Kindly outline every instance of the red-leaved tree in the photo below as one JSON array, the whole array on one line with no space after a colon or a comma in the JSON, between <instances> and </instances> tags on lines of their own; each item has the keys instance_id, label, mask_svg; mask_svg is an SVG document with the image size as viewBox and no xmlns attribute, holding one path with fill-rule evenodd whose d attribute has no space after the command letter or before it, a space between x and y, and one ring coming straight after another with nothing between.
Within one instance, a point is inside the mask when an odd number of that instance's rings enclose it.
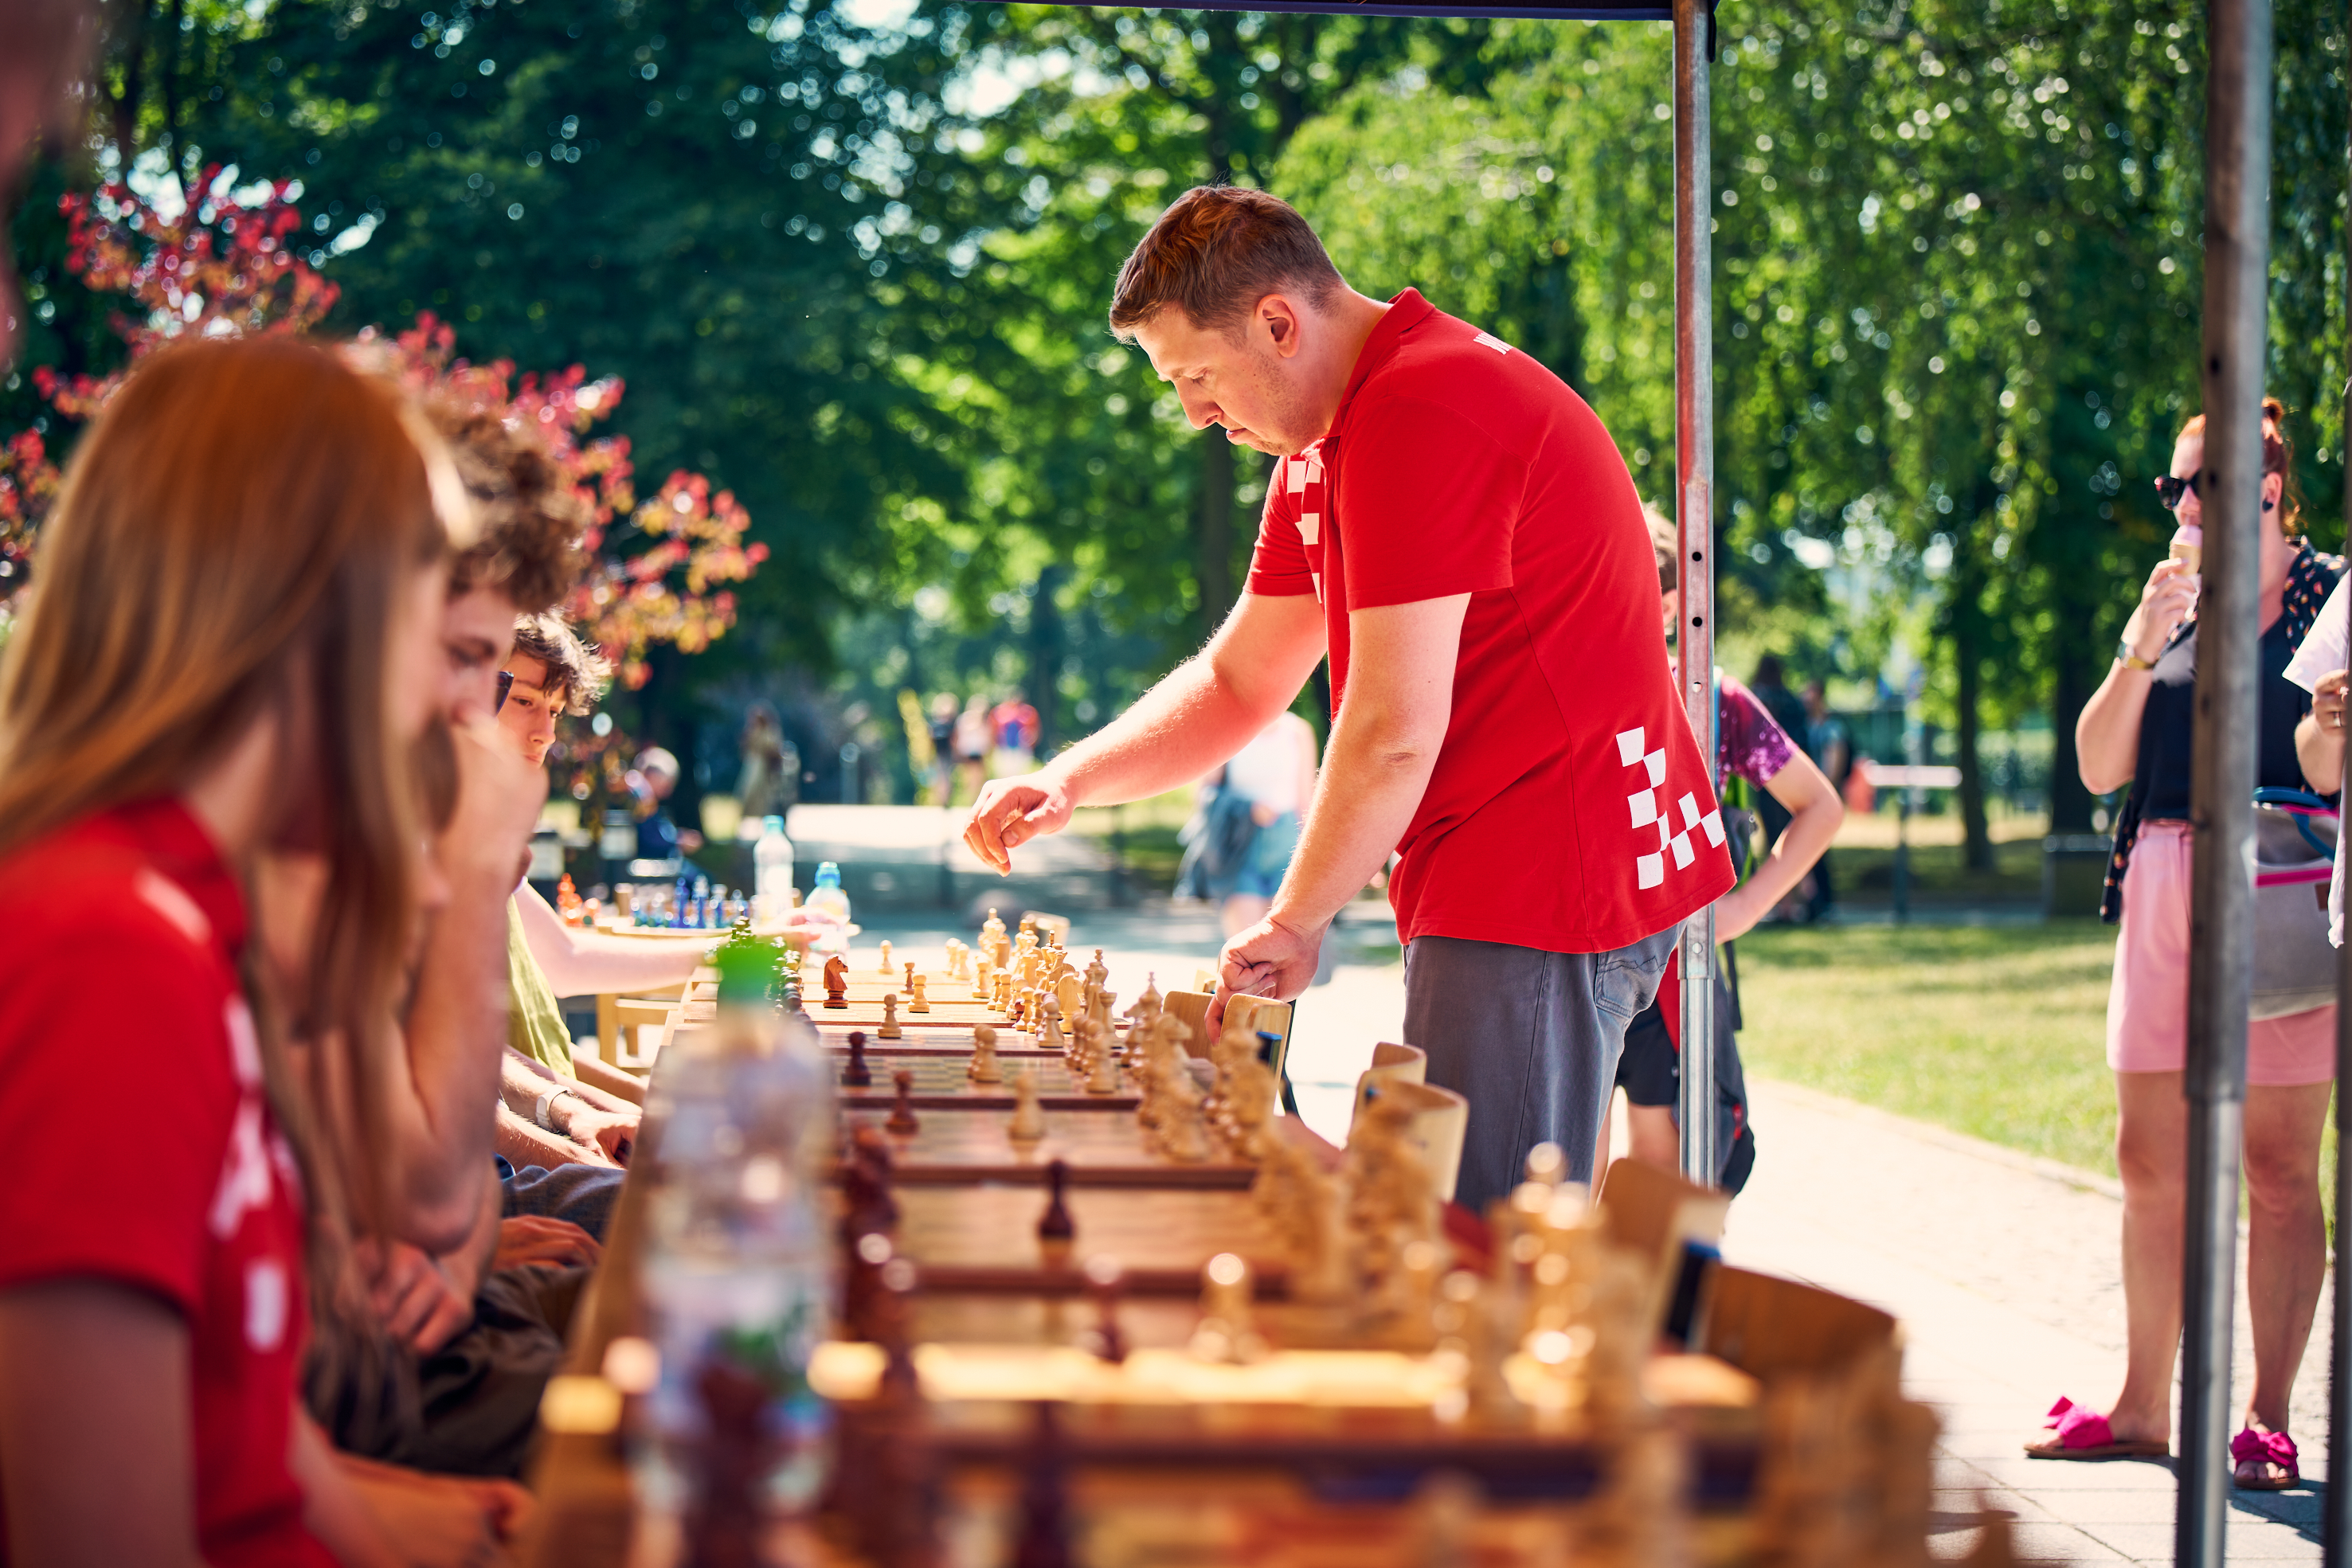
<instances>
[{"instance_id":1,"label":"red-leaved tree","mask_svg":"<svg viewBox=\"0 0 2352 1568\"><path fill-rule=\"evenodd\" d=\"M478 364L456 357L453 329L425 312L404 332L362 329L356 351L385 366L413 391L537 431L594 516L585 545L593 565L563 607L577 628L610 659L624 687L642 687L654 645L698 653L732 626L737 608L730 585L748 579L766 557L766 546L744 541L750 517L732 495L692 471L675 470L647 499L637 498L627 436L590 433L619 405L624 385L617 377L591 381L579 364L553 373L520 372L505 359ZM208 169L173 216L118 182L62 199L70 243L68 269L90 291L125 298L110 320L129 349L129 366L180 337L310 330L332 309L339 291L296 251L302 223L290 183L233 189L217 166ZM0 439L0 601L22 584L37 558L37 528L56 500L60 476L40 433L28 430ZM35 371L36 385L58 416L83 422L101 408L127 374L60 376L46 367ZM617 789L625 737L579 735L569 747L574 796L585 800L596 783Z\"/></svg>"}]
</instances>

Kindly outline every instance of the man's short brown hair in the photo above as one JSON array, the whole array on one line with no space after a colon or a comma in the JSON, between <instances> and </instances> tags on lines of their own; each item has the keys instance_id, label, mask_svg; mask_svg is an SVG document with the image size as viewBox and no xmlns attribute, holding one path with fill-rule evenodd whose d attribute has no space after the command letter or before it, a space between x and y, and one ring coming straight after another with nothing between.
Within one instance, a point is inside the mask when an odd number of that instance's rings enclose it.
<instances>
[{"instance_id":1,"label":"man's short brown hair","mask_svg":"<svg viewBox=\"0 0 2352 1568\"><path fill-rule=\"evenodd\" d=\"M450 590L453 598L479 587L499 590L526 616L552 609L576 586L587 565L582 541L592 518L591 507L558 461L530 432L509 426L494 413L435 406L433 423L447 441L458 472L473 503L481 531L478 542L451 563Z\"/></svg>"},{"instance_id":2,"label":"man's short brown hair","mask_svg":"<svg viewBox=\"0 0 2352 1568\"><path fill-rule=\"evenodd\" d=\"M516 618L514 654L540 660L545 672L541 688L552 698L561 694L562 710L575 716L587 714L603 694L612 671L608 661L583 643L560 613L551 612Z\"/></svg>"},{"instance_id":3,"label":"man's short brown hair","mask_svg":"<svg viewBox=\"0 0 2352 1568\"><path fill-rule=\"evenodd\" d=\"M1265 191L1213 184L1189 190L1166 209L1121 267L1109 314L1110 329L1123 341L1133 341L1135 331L1172 303L1199 329L1236 335L1257 301L1285 288L1299 290L1318 309L1344 281L1312 229L1292 206Z\"/></svg>"}]
</instances>

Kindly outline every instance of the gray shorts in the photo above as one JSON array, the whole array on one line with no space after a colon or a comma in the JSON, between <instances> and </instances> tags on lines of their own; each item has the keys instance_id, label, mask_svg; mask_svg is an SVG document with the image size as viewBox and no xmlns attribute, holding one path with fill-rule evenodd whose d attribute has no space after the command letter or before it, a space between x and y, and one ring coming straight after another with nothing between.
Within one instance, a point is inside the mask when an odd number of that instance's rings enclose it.
<instances>
[{"instance_id":1,"label":"gray shorts","mask_svg":"<svg viewBox=\"0 0 2352 1568\"><path fill-rule=\"evenodd\" d=\"M1421 936L1406 946L1404 1040L1428 1052L1428 1081L1466 1095L1470 1115L1455 1198L1476 1213L1521 1180L1526 1155L1538 1143L1553 1142L1564 1149L1571 1178L1588 1182L1627 1026L1654 998L1682 928L1677 925L1611 953L1569 954L1440 936Z\"/></svg>"}]
</instances>

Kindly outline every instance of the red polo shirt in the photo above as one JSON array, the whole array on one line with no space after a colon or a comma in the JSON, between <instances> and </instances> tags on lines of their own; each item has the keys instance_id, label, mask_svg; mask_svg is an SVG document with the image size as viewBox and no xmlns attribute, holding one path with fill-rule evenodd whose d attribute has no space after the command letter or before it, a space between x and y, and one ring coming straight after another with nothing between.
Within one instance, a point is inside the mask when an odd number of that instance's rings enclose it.
<instances>
[{"instance_id":1,"label":"red polo shirt","mask_svg":"<svg viewBox=\"0 0 2352 1568\"><path fill-rule=\"evenodd\" d=\"M332 1559L302 1526L302 1494L288 1466L295 1382L306 1329L302 1209L292 1160L271 1124L254 1023L236 966L247 924L241 891L200 824L177 802L163 799L89 816L0 860L0 929L9 933L10 958L0 968L0 1123L9 1140L5 1179L0 1179L0 1290L66 1279L103 1280L154 1297L186 1323L195 1543L214 1568L331 1568Z\"/></svg>"},{"instance_id":2,"label":"red polo shirt","mask_svg":"<svg viewBox=\"0 0 2352 1568\"><path fill-rule=\"evenodd\" d=\"M1633 484L1606 429L1582 399L1528 354L1434 308L1412 288L1397 296L1365 345L1328 434L1275 468L1249 579L1254 594L1316 594L1325 608L1335 714L1345 706L1351 612L1468 593L1448 730L1421 805L1402 838L1391 892L1403 941L1429 934L1562 952L1607 952L1670 927L1730 889L1734 879L1714 792L1669 674L1654 556Z\"/></svg>"}]
</instances>

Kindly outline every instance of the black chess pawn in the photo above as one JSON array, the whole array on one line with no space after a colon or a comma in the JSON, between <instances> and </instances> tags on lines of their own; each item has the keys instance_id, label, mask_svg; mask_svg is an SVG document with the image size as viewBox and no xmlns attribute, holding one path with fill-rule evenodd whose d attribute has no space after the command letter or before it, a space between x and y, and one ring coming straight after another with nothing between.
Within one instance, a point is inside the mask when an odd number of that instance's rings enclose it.
<instances>
[{"instance_id":1,"label":"black chess pawn","mask_svg":"<svg viewBox=\"0 0 2352 1568\"><path fill-rule=\"evenodd\" d=\"M1089 1347L1100 1360L1116 1364L1123 1362L1128 1353L1118 1315L1124 1272L1116 1258L1098 1254L1087 1261L1084 1270L1097 1311L1097 1324L1090 1336Z\"/></svg>"},{"instance_id":2,"label":"black chess pawn","mask_svg":"<svg viewBox=\"0 0 2352 1568\"><path fill-rule=\"evenodd\" d=\"M1066 1203L1066 1189L1069 1168L1066 1159L1057 1157L1049 1162L1046 1172L1050 1196L1049 1205L1037 1225L1037 1234L1041 1241L1066 1242L1075 1238L1075 1223Z\"/></svg>"},{"instance_id":3,"label":"black chess pawn","mask_svg":"<svg viewBox=\"0 0 2352 1568\"><path fill-rule=\"evenodd\" d=\"M1023 1488L1020 1531L1012 1560L1013 1568L1071 1568L1074 1561L1068 1531L1066 1466L1055 1406L1042 1401L1035 1406L1035 1428Z\"/></svg>"},{"instance_id":4,"label":"black chess pawn","mask_svg":"<svg viewBox=\"0 0 2352 1568\"><path fill-rule=\"evenodd\" d=\"M913 1073L902 1069L892 1074L897 1094L894 1106L884 1125L888 1132L898 1134L910 1134L919 1131L920 1124L912 1106Z\"/></svg>"},{"instance_id":5,"label":"black chess pawn","mask_svg":"<svg viewBox=\"0 0 2352 1568\"><path fill-rule=\"evenodd\" d=\"M863 1030L852 1030L848 1036L849 1056L847 1063L843 1071L841 1082L845 1086L864 1088L871 1086L873 1081L871 1071L865 1056L866 1038Z\"/></svg>"}]
</instances>

